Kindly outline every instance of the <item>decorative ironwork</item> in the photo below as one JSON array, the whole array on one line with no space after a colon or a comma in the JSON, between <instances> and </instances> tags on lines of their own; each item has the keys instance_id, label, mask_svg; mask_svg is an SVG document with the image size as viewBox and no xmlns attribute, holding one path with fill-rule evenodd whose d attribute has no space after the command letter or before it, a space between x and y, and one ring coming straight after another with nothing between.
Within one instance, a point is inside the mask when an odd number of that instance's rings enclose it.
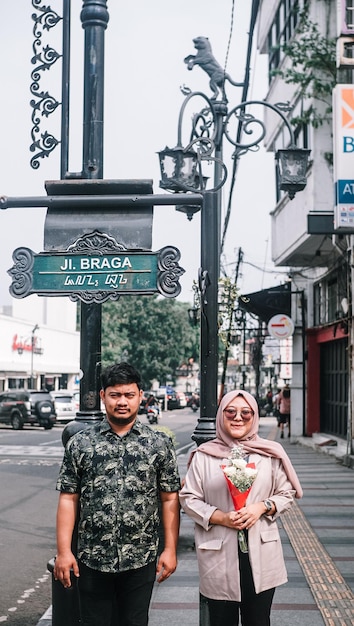
<instances>
[{"instance_id":1,"label":"decorative ironwork","mask_svg":"<svg viewBox=\"0 0 354 626\"><path fill-rule=\"evenodd\" d=\"M73 252L99 255L110 254L122 251L127 251L126 247L119 243L112 237L99 231L94 231L93 233L84 235L75 241L72 245L67 248L67 252Z\"/></svg>"},{"instance_id":2,"label":"decorative ironwork","mask_svg":"<svg viewBox=\"0 0 354 626\"><path fill-rule=\"evenodd\" d=\"M244 154L250 150L259 150L259 145L266 135L266 128L263 121L247 111L247 107L251 105L260 105L272 110L281 117L284 124L287 128L289 133L291 145L295 145L294 133L288 120L284 114L290 110L289 103L280 103L272 104L265 101L255 100L242 102L231 110L226 117L224 127L224 133L229 142L236 147L234 156L238 157ZM235 118L238 124L241 124L241 128L243 135L251 139L248 141L237 141L234 137L238 135L229 133L228 127L233 117ZM255 135L257 129L258 133Z\"/></svg>"},{"instance_id":3,"label":"decorative ironwork","mask_svg":"<svg viewBox=\"0 0 354 626\"><path fill-rule=\"evenodd\" d=\"M200 36L193 39L194 46L197 50L196 54L186 56L184 61L187 65L188 70L192 70L195 65L199 65L207 74L210 80L209 85L213 93L212 100L216 100L219 94L220 94L224 101L227 101L225 90L225 81L228 80L232 85L241 87L244 83L235 82L221 65L217 61L213 54L210 42L207 37Z\"/></svg>"},{"instance_id":4,"label":"decorative ironwork","mask_svg":"<svg viewBox=\"0 0 354 626\"><path fill-rule=\"evenodd\" d=\"M22 298L29 294L32 284L32 271L34 260L34 253L27 248L17 248L13 253L12 258L13 256L14 265L8 272L10 276L12 276L13 281L9 290L11 295L16 298Z\"/></svg>"},{"instance_id":5,"label":"decorative ironwork","mask_svg":"<svg viewBox=\"0 0 354 626\"><path fill-rule=\"evenodd\" d=\"M233 158L237 159L250 150L259 151L261 141L266 137L266 127L263 121L248 111L250 105L259 105L271 110L280 117L289 134L289 146L285 149L276 152L276 159L279 165L279 188L288 192L289 199L293 199L297 191L303 190L307 182L306 178L308 158L310 151L303 148L297 148L293 130L285 114L291 110L289 102L272 104L265 101L255 100L245 101L236 106L229 112L224 101L220 102L212 101L201 92L192 92L184 86L182 91L186 96L179 113L177 146L172 150L167 148L159 153L162 179L159 186L174 191L205 191L205 178L202 171L203 161L214 162L220 166L222 174L219 181L210 191L216 191L224 185L227 177L227 169L222 160L214 156L222 140L223 134L235 148ZM196 96L201 97L208 104L192 116L192 127L189 144L184 148L182 144L182 129L184 112L190 100ZM165 168L165 163L172 153L174 168L168 177L167 170L172 168ZM194 156L194 167L185 172L189 154ZM237 122L237 130L230 131L229 126L234 118Z\"/></svg>"},{"instance_id":6,"label":"decorative ironwork","mask_svg":"<svg viewBox=\"0 0 354 626\"><path fill-rule=\"evenodd\" d=\"M76 302L80 301L86 304L93 304L91 303L101 304L108 301L117 301L120 297L122 295L116 292L97 291L95 292L84 291L77 294L74 293L69 296L70 300Z\"/></svg>"},{"instance_id":7,"label":"decorative ironwork","mask_svg":"<svg viewBox=\"0 0 354 626\"><path fill-rule=\"evenodd\" d=\"M177 297L181 291L181 287L179 283L179 277L186 271L177 264L180 259L180 251L176 248L172 246L167 246L160 250L158 257L158 267L159 271L157 279L157 286L160 293L165 297Z\"/></svg>"},{"instance_id":8,"label":"decorative ironwork","mask_svg":"<svg viewBox=\"0 0 354 626\"><path fill-rule=\"evenodd\" d=\"M185 98L179 114L177 140L177 146L172 149L167 148L159 152L161 175L160 187L174 191L200 191L202 194L205 189L203 181L207 180L202 171L202 161L218 163L223 173L220 181L211 189L216 192L223 186L227 178L227 169L222 160L214 156L215 148L215 141L218 137L219 131L215 107L221 103L213 103L203 92L190 92ZM198 96L205 100L206 105L200 112L193 115L192 126L188 147L182 147L182 132L184 112L190 100ZM165 159L172 156L174 165L173 172L169 177L166 173L169 168L165 168ZM191 168L188 157L192 157L195 167ZM183 93L186 93L186 88L182 88ZM186 165L188 170L184 171Z\"/></svg>"},{"instance_id":9,"label":"decorative ironwork","mask_svg":"<svg viewBox=\"0 0 354 626\"><path fill-rule=\"evenodd\" d=\"M29 102L33 110L31 117L33 125L31 131L32 144L30 146L30 151L35 153L30 162L32 169L38 169L40 165L40 159L50 156L50 154L60 142L52 134L47 131L41 133L40 126L42 117L48 118L57 108L60 104L56 98L50 95L48 91L41 90L40 83L42 73L51 68L61 56L56 50L48 45L43 46L42 36L44 31L49 31L57 25L62 19L50 6L41 6L42 0L32 0L32 6L38 11L32 14L32 18L34 22L33 33L34 37L33 48L34 54L30 62L36 66L31 73L32 82L30 88L31 94L35 97Z\"/></svg>"}]
</instances>

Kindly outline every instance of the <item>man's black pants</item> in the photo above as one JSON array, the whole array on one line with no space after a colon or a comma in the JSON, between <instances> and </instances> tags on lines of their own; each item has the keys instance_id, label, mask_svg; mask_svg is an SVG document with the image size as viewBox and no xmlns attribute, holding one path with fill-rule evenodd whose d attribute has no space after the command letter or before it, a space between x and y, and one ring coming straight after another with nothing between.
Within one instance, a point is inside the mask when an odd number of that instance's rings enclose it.
<instances>
[{"instance_id":1,"label":"man's black pants","mask_svg":"<svg viewBox=\"0 0 354 626\"><path fill-rule=\"evenodd\" d=\"M81 626L147 626L149 606L156 574L156 565L155 561L139 569L116 573L106 573L91 569L82 563L79 564L80 570L80 575L78 582L81 622Z\"/></svg>"}]
</instances>

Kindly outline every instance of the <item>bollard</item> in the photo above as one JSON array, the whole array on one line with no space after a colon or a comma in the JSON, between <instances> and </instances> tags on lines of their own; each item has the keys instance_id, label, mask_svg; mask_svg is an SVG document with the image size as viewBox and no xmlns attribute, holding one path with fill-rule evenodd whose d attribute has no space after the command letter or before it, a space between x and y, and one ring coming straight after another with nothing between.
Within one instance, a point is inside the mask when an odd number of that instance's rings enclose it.
<instances>
[{"instance_id":1,"label":"bollard","mask_svg":"<svg viewBox=\"0 0 354 626\"><path fill-rule=\"evenodd\" d=\"M71 571L71 588L64 588L60 582L54 579L53 571L54 569L54 558L48 562L47 567L52 576L52 626L79 626L80 622L79 611L79 600L77 583L77 579Z\"/></svg>"}]
</instances>

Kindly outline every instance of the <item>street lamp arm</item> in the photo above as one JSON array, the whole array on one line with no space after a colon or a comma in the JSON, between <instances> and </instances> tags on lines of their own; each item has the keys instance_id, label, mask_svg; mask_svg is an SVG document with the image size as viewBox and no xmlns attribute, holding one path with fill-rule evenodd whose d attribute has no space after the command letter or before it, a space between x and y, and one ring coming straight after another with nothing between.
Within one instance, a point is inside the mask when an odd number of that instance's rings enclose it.
<instances>
[{"instance_id":1,"label":"street lamp arm","mask_svg":"<svg viewBox=\"0 0 354 626\"><path fill-rule=\"evenodd\" d=\"M213 161L214 163L218 163L221 167L223 171L223 176L219 183L218 184L213 186L212 191L218 191L223 186L227 179L228 173L227 167L221 159L214 157L210 157L206 158L202 157L201 160L206 160L210 162Z\"/></svg>"},{"instance_id":2,"label":"street lamp arm","mask_svg":"<svg viewBox=\"0 0 354 626\"><path fill-rule=\"evenodd\" d=\"M261 105L277 113L281 118L289 133L290 139L290 146L295 146L294 132L284 112L289 111L290 107L288 103L279 103L274 105L265 101L255 100L251 100L242 102L231 110L226 117L224 125L224 133L229 142L237 148L237 153L246 152L253 147L258 145L264 138L266 134L266 128L263 120L257 118L250 113L246 112L246 107L250 105ZM252 141L244 143L233 138L230 134L227 127L233 115L241 123L241 127L244 133L251 136L254 132L250 125L258 125L260 131L258 136Z\"/></svg>"},{"instance_id":3,"label":"street lamp arm","mask_svg":"<svg viewBox=\"0 0 354 626\"><path fill-rule=\"evenodd\" d=\"M191 99L198 96L205 100L207 105L203 110L193 115L191 138L191 141L194 137L200 140L206 136L213 145L217 131L215 122L216 118L216 113L212 101L202 92L196 91L198 92L192 92L187 95L184 100L179 113L178 124L177 145L182 148L182 139L183 119L186 108ZM207 135L199 134L198 136L197 127L201 120L202 120L201 132ZM209 130L212 125L213 127L213 133L211 137L209 135ZM211 112L212 120L207 121L206 118Z\"/></svg>"}]
</instances>

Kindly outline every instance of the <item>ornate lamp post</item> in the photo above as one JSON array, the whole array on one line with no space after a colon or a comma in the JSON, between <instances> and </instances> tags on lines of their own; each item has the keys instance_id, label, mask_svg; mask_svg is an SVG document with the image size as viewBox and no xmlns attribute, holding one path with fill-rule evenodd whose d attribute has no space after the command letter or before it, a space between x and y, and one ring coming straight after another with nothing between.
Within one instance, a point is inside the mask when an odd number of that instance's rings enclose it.
<instances>
[{"instance_id":1,"label":"ornate lamp post","mask_svg":"<svg viewBox=\"0 0 354 626\"><path fill-rule=\"evenodd\" d=\"M183 92L186 96L181 108L178 122L177 145L172 149L167 147L159 153L161 176L160 187L175 193L197 191L203 195L203 202L201 212L201 266L199 270L198 282L201 310L200 365L200 417L192 438L199 444L215 436L215 416L217 408L218 366L218 291L220 246L221 190L227 179L227 170L222 158L223 137L235 147L233 158L238 158L249 150L257 148L267 133L264 123L249 112L250 105L261 105L270 109L280 116L283 124L288 130L290 139L288 147L277 152L278 174L279 188L288 192L289 198L293 199L296 193L305 188L308 156L310 151L296 147L293 131L285 113L289 111L289 106L281 103L276 105L257 100L244 101L228 112L224 79L218 84L219 90L210 85L215 95L210 99L202 92L192 92L184 87ZM184 147L182 143L182 133L183 117L187 104L197 96L205 101L205 107L193 116L189 144ZM206 189L205 176L202 169L205 162L214 162L214 181L211 189ZM237 121L238 131L234 137L229 129L232 119ZM183 210L190 220L195 211L185 203ZM198 62L194 60L191 66L188 61L189 70ZM187 59L196 59L190 55Z\"/></svg>"}]
</instances>

